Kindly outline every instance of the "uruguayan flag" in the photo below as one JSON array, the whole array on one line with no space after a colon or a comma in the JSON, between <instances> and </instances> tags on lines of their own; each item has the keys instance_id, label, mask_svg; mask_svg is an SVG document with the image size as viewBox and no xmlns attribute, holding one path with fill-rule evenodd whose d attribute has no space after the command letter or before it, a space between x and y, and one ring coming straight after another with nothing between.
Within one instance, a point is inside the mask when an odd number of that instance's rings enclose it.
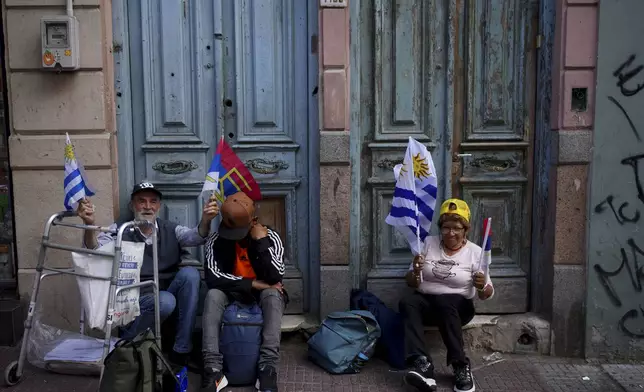
<instances>
[{"instance_id":1,"label":"uruguayan flag","mask_svg":"<svg viewBox=\"0 0 644 392\"><path fill-rule=\"evenodd\" d=\"M396 182L391 210L385 222L395 227L407 238L412 252L416 255L421 253L425 239L429 234L437 197L437 179L435 167L430 153L425 146L410 137L403 163L398 165L394 169Z\"/></svg>"},{"instance_id":2,"label":"uruguayan flag","mask_svg":"<svg viewBox=\"0 0 644 392\"><path fill-rule=\"evenodd\" d=\"M84 180L82 167L76 159L72 143L68 134L66 134L65 157L65 165L64 190L65 196L64 201L64 205L67 210L72 210L76 208L79 201L86 197L93 196L95 193L89 188Z\"/></svg>"}]
</instances>

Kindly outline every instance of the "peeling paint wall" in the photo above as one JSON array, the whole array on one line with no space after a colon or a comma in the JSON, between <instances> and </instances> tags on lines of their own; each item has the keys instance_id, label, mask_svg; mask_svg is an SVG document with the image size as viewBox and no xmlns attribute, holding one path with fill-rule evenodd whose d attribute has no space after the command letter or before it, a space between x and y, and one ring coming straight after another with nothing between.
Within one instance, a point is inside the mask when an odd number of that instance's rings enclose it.
<instances>
[{"instance_id":1,"label":"peeling paint wall","mask_svg":"<svg viewBox=\"0 0 644 392\"><path fill-rule=\"evenodd\" d=\"M589 208L586 320L586 357L642 358L644 354L644 228L644 102L644 48L641 41L644 34L642 19L644 12L644 0L619 0L602 7L600 11L595 124L593 139Z\"/></svg>"}]
</instances>

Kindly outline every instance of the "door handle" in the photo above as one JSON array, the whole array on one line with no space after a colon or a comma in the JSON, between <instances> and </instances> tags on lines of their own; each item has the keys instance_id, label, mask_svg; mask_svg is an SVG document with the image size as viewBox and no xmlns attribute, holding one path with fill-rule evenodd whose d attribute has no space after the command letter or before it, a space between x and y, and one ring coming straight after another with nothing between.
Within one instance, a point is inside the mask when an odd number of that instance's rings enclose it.
<instances>
[{"instance_id":1,"label":"door handle","mask_svg":"<svg viewBox=\"0 0 644 392\"><path fill-rule=\"evenodd\" d=\"M459 160L465 158L470 157L473 155L470 153L454 153L452 157L452 161L455 162L459 162Z\"/></svg>"}]
</instances>

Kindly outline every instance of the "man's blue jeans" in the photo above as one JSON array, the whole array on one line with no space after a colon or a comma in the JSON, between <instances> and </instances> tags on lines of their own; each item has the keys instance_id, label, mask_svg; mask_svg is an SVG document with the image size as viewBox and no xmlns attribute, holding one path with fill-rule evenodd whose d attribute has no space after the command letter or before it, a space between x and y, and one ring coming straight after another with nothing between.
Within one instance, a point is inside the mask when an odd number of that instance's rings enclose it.
<instances>
[{"instance_id":1,"label":"man's blue jeans","mask_svg":"<svg viewBox=\"0 0 644 392\"><path fill-rule=\"evenodd\" d=\"M201 278L199 271L193 267L183 267L178 272L166 291L159 291L160 317L162 322L166 319L178 308L177 330L173 350L181 354L189 353L192 349L192 333L194 329L198 307L199 293ZM141 315L132 322L121 329L121 338L130 339L134 337L139 333L149 328L154 331L154 294L145 294L140 296L140 309Z\"/></svg>"}]
</instances>

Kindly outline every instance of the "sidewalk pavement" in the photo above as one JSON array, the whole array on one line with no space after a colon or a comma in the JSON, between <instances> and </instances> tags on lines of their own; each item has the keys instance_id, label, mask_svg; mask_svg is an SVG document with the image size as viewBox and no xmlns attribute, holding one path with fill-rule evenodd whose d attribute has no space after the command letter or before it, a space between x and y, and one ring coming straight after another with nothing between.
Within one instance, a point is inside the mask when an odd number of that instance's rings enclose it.
<instances>
[{"instance_id":1,"label":"sidewalk pavement","mask_svg":"<svg viewBox=\"0 0 644 392\"><path fill-rule=\"evenodd\" d=\"M495 360L483 360L491 353L470 353L477 391L490 392L539 392L543 391L566 392L584 392L591 391L612 392L644 392L644 364L618 364L590 363L581 359L511 355L503 354ZM283 338L279 378L280 392L355 392L414 391L403 385L401 373L390 370L386 363L375 359L370 361L361 374L336 376L328 374L306 359L306 342L298 335L290 335ZM6 392L51 392L55 391L78 392L96 392L98 384L98 378L52 374L27 365L25 377L21 383L11 388L6 388ZM436 363L438 390L442 392L451 391L451 369L446 367L444 362L445 352L436 352L434 356ZM0 370L4 371L6 364L17 359L19 348L1 348L0 349ZM190 373L190 391L199 391L200 376ZM255 388L225 388L225 391L250 392ZM0 390L5 388L3 381Z\"/></svg>"}]
</instances>

